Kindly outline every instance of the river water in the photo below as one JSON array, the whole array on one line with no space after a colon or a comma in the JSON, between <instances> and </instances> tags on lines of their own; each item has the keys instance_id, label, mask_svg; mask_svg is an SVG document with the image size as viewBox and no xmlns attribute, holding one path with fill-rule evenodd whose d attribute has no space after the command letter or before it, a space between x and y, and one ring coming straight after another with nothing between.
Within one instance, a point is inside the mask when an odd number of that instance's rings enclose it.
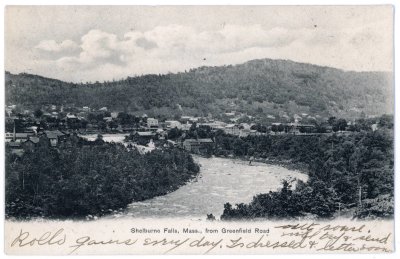
<instances>
[{"instance_id":1,"label":"river water","mask_svg":"<svg viewBox=\"0 0 400 259\"><path fill-rule=\"evenodd\" d=\"M195 161L201 165L200 173L197 179L166 195L143 201L130 204L125 212L121 214L116 214L115 217L166 218L185 218L195 220L204 220L207 214L211 213L218 219L223 212L224 205L227 201L232 204L251 202L253 196L258 194L276 190L282 186L281 182L285 179L290 180L295 178L305 181L307 180L307 175L278 166L256 163L250 166L244 161L232 159L220 158L209 158L195 157Z\"/></svg>"}]
</instances>

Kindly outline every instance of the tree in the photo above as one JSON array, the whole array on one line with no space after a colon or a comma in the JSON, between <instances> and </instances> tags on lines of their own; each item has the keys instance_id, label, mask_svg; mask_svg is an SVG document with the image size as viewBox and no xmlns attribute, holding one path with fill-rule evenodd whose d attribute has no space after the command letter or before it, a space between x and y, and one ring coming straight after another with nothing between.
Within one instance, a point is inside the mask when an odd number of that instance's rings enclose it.
<instances>
[{"instance_id":1,"label":"tree","mask_svg":"<svg viewBox=\"0 0 400 259\"><path fill-rule=\"evenodd\" d=\"M278 129L276 129L280 132L283 132L284 130L285 129L283 124L279 124L278 127Z\"/></svg>"},{"instance_id":2,"label":"tree","mask_svg":"<svg viewBox=\"0 0 400 259\"><path fill-rule=\"evenodd\" d=\"M34 152L26 152L18 160L7 148L6 157L6 217L27 218L42 216L47 218L84 217L90 215L103 215L124 208L133 201L139 201L166 194L175 190L197 175L199 168L190 155L184 151L174 148L167 148L163 150L158 150L142 155L135 150L127 150L122 144L110 143L95 145L89 141L83 141L84 145L75 145L67 147L52 147L42 138ZM100 135L96 141L102 141Z\"/></svg>"},{"instance_id":3,"label":"tree","mask_svg":"<svg viewBox=\"0 0 400 259\"><path fill-rule=\"evenodd\" d=\"M102 120L98 122L98 125L99 129L104 130L107 128L107 124L103 121Z\"/></svg>"},{"instance_id":4,"label":"tree","mask_svg":"<svg viewBox=\"0 0 400 259\"><path fill-rule=\"evenodd\" d=\"M338 131L342 131L346 130L347 125L347 121L345 119L341 118L339 119L334 122L333 129L335 132Z\"/></svg>"},{"instance_id":5,"label":"tree","mask_svg":"<svg viewBox=\"0 0 400 259\"><path fill-rule=\"evenodd\" d=\"M381 127L385 127L389 129L392 129L394 125L394 120L393 115L382 115L379 120L379 126Z\"/></svg>"},{"instance_id":6,"label":"tree","mask_svg":"<svg viewBox=\"0 0 400 259\"><path fill-rule=\"evenodd\" d=\"M333 127L336 122L336 117L333 116L328 119L328 124Z\"/></svg>"},{"instance_id":7,"label":"tree","mask_svg":"<svg viewBox=\"0 0 400 259\"><path fill-rule=\"evenodd\" d=\"M181 130L177 128L173 128L169 130L168 133L168 139L176 139L182 136L182 132L183 134L182 130Z\"/></svg>"},{"instance_id":8,"label":"tree","mask_svg":"<svg viewBox=\"0 0 400 259\"><path fill-rule=\"evenodd\" d=\"M36 109L34 112L34 116L37 118L39 118L43 115L43 111L40 109Z\"/></svg>"}]
</instances>

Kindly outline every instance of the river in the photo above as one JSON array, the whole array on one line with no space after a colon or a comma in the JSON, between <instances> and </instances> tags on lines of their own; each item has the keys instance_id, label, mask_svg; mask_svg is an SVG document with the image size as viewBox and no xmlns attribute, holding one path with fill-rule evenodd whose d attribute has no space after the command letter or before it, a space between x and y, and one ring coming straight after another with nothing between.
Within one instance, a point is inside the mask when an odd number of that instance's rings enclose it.
<instances>
[{"instance_id":1,"label":"river","mask_svg":"<svg viewBox=\"0 0 400 259\"><path fill-rule=\"evenodd\" d=\"M276 190L282 186L282 180L286 180L297 179L306 181L308 176L295 170L290 170L279 166L253 162L251 166L246 162L241 160L215 157L209 158L194 156L195 161L200 165L200 173L196 179L179 188L179 189L166 195L157 197L140 202L134 202L129 205L127 209L122 212L115 213L110 217L171 218L184 218L196 220L204 220L207 214L211 213L218 219L223 213L224 204L228 202L232 204L245 203L249 203L255 195ZM118 142L123 143L124 138L129 134L103 134L103 140L109 142ZM81 135L88 140L95 140L98 134Z\"/></svg>"},{"instance_id":2,"label":"river","mask_svg":"<svg viewBox=\"0 0 400 259\"><path fill-rule=\"evenodd\" d=\"M223 158L206 158L195 156L194 159L201 167L199 176L194 180L183 186L177 190L166 195L143 201L131 203L124 212L115 214L113 217L166 218L185 218L195 220L204 220L207 214L211 213L218 219L223 212L224 205L227 201L232 204L251 202L253 196L258 194L276 190L282 186L281 182L285 179L289 180L294 178L303 180L307 180L307 175L278 166L259 163L254 163L250 166L247 162L239 160Z\"/></svg>"}]
</instances>

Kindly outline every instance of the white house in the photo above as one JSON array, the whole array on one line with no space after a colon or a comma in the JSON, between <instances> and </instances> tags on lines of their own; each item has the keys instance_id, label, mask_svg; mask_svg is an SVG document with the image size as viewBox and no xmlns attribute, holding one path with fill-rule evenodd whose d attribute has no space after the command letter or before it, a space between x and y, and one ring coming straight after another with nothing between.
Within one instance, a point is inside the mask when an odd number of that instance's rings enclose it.
<instances>
[{"instance_id":1,"label":"white house","mask_svg":"<svg viewBox=\"0 0 400 259\"><path fill-rule=\"evenodd\" d=\"M238 126L234 124L229 124L225 126L224 130L226 134L237 135L241 134L240 133L240 130Z\"/></svg>"},{"instance_id":2,"label":"white house","mask_svg":"<svg viewBox=\"0 0 400 259\"><path fill-rule=\"evenodd\" d=\"M166 127L169 128L176 128L180 129L181 127L181 123L179 121L167 120L166 122L165 120Z\"/></svg>"},{"instance_id":3,"label":"white house","mask_svg":"<svg viewBox=\"0 0 400 259\"><path fill-rule=\"evenodd\" d=\"M154 118L147 118L147 127L158 127L158 120Z\"/></svg>"}]
</instances>

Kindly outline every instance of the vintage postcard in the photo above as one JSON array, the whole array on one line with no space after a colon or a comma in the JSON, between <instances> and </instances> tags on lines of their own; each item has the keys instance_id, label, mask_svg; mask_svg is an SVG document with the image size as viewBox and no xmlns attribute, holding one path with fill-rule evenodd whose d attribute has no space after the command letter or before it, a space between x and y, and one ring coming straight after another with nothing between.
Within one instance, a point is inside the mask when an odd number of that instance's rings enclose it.
<instances>
[{"instance_id":1,"label":"vintage postcard","mask_svg":"<svg viewBox=\"0 0 400 259\"><path fill-rule=\"evenodd\" d=\"M216 254L300 254L322 253L390 254L394 253L394 112L393 5L368 6L5 6L5 123L5 212L4 239L5 253L11 255Z\"/></svg>"}]
</instances>

